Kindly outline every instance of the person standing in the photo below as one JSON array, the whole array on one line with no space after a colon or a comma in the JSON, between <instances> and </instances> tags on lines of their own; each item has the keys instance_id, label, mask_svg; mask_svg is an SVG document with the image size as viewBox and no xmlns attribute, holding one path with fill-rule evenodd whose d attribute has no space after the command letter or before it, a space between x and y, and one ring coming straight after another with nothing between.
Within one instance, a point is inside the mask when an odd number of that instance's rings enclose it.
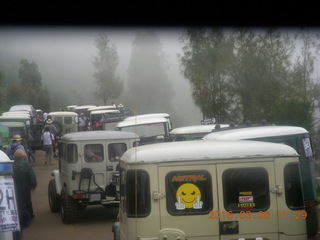
<instances>
[{"instance_id":1,"label":"person standing","mask_svg":"<svg viewBox=\"0 0 320 240\"><path fill-rule=\"evenodd\" d=\"M82 113L80 113L79 120L79 131L86 131L87 129L87 120L86 116Z\"/></svg>"},{"instance_id":2,"label":"person standing","mask_svg":"<svg viewBox=\"0 0 320 240\"><path fill-rule=\"evenodd\" d=\"M52 119L48 119L46 123L47 123L44 128L46 128L48 126L50 130L49 130L52 135L53 135L53 139L55 140L54 142L53 149L53 154L55 158L57 155L56 151L56 147L55 142L56 144L56 136L57 130L55 125L53 124L51 123L53 123Z\"/></svg>"},{"instance_id":3,"label":"person standing","mask_svg":"<svg viewBox=\"0 0 320 240\"><path fill-rule=\"evenodd\" d=\"M18 209L19 209L21 221L25 221L25 214L29 215L28 219L29 218L33 219L35 216L32 203L31 197L31 193L36 189L37 185L37 181L36 176L31 164L26 160L27 154L23 150L19 149L14 152L14 158L13 171L15 180L16 188Z\"/></svg>"},{"instance_id":4,"label":"person standing","mask_svg":"<svg viewBox=\"0 0 320 240\"><path fill-rule=\"evenodd\" d=\"M53 152L54 138L52 134L50 133L50 129L47 125L45 128L45 132L42 134L41 138L43 142L43 149L45 152L46 153L45 158L45 165L50 164L48 165L52 165L52 156Z\"/></svg>"},{"instance_id":5,"label":"person standing","mask_svg":"<svg viewBox=\"0 0 320 240\"><path fill-rule=\"evenodd\" d=\"M17 134L13 136L12 142L8 147L6 151L6 153L11 160L14 160L14 154L16 150L20 149L26 153L26 151L24 147L21 143L22 143L22 139L20 135L18 134Z\"/></svg>"}]
</instances>

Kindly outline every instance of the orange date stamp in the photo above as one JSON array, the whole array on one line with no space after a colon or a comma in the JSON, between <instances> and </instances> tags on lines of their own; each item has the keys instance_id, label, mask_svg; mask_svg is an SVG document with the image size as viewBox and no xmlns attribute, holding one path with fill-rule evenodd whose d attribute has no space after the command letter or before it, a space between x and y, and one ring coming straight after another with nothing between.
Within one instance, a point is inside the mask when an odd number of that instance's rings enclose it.
<instances>
[{"instance_id":1,"label":"orange date stamp","mask_svg":"<svg viewBox=\"0 0 320 240\"><path fill-rule=\"evenodd\" d=\"M269 219L271 216L270 211L260 211L256 212L248 211L242 211L235 213L231 211L210 211L209 219L221 219L225 220L244 219ZM305 211L277 211L276 215L278 219L306 219L307 217L307 212Z\"/></svg>"}]
</instances>

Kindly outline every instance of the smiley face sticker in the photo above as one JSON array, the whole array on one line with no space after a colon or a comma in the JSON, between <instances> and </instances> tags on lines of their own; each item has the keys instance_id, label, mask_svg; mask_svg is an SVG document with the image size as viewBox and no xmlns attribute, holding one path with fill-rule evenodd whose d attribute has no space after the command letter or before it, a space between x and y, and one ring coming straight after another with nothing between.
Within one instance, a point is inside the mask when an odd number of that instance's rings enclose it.
<instances>
[{"instance_id":1,"label":"smiley face sticker","mask_svg":"<svg viewBox=\"0 0 320 240\"><path fill-rule=\"evenodd\" d=\"M175 204L177 210L182 210L187 208L200 209L201 209L203 205L203 201L200 201L201 197L201 193L199 189L195 184L189 183L185 183L179 187L176 193L176 198L177 202Z\"/></svg>"}]
</instances>

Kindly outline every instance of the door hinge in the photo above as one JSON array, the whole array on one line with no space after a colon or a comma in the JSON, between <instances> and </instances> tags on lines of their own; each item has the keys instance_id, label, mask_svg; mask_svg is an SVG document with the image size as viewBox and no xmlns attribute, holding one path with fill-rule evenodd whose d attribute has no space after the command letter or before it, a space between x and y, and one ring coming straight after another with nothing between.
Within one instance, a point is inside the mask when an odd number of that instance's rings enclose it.
<instances>
[{"instance_id":1,"label":"door hinge","mask_svg":"<svg viewBox=\"0 0 320 240\"><path fill-rule=\"evenodd\" d=\"M154 200L157 200L165 198L165 194L160 193L157 191L153 191L152 195Z\"/></svg>"},{"instance_id":2,"label":"door hinge","mask_svg":"<svg viewBox=\"0 0 320 240\"><path fill-rule=\"evenodd\" d=\"M275 194L279 194L279 195L283 193L283 189L281 185L276 185L275 187L270 190L270 192Z\"/></svg>"}]
</instances>

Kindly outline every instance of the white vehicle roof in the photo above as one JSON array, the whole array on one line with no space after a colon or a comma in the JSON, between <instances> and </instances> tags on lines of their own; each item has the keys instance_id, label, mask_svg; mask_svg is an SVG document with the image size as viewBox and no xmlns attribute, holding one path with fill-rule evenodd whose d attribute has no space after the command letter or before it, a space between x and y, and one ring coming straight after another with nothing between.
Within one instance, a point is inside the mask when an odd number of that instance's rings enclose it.
<instances>
[{"instance_id":1,"label":"white vehicle roof","mask_svg":"<svg viewBox=\"0 0 320 240\"><path fill-rule=\"evenodd\" d=\"M59 111L55 112L51 112L47 115L52 116L78 116L78 114L74 112L64 111Z\"/></svg>"},{"instance_id":2,"label":"white vehicle roof","mask_svg":"<svg viewBox=\"0 0 320 240\"><path fill-rule=\"evenodd\" d=\"M113 109L106 109L104 110L95 110L90 112L90 115L98 114L111 113L120 113L120 111L115 109L111 110Z\"/></svg>"},{"instance_id":3,"label":"white vehicle roof","mask_svg":"<svg viewBox=\"0 0 320 240\"><path fill-rule=\"evenodd\" d=\"M211 132L214 128L215 130L216 125L220 125L221 128L225 127L229 127L229 124L212 124L208 125L196 125L181 127L172 129L170 132L170 134L187 134L198 133L202 133Z\"/></svg>"},{"instance_id":4,"label":"white vehicle roof","mask_svg":"<svg viewBox=\"0 0 320 240\"><path fill-rule=\"evenodd\" d=\"M73 109L75 110L83 109L87 109L97 106L95 105L80 105L82 106L78 106Z\"/></svg>"},{"instance_id":5,"label":"white vehicle roof","mask_svg":"<svg viewBox=\"0 0 320 240\"><path fill-rule=\"evenodd\" d=\"M101 140L124 139L139 139L139 137L137 134L129 132L121 131L98 130L96 131L92 131L76 132L64 134L62 137L62 140L71 141L76 141L80 140L80 141Z\"/></svg>"},{"instance_id":6,"label":"white vehicle roof","mask_svg":"<svg viewBox=\"0 0 320 240\"><path fill-rule=\"evenodd\" d=\"M12 162L12 160L10 160L6 153L4 153L1 149L0 151L0 162Z\"/></svg>"},{"instance_id":7,"label":"white vehicle roof","mask_svg":"<svg viewBox=\"0 0 320 240\"><path fill-rule=\"evenodd\" d=\"M171 116L167 113L153 113L149 114L142 114L128 117L124 119L124 121L128 121L133 119L148 118L163 117L168 118Z\"/></svg>"},{"instance_id":8,"label":"white vehicle roof","mask_svg":"<svg viewBox=\"0 0 320 240\"><path fill-rule=\"evenodd\" d=\"M26 115L12 114L14 115L10 115L0 116L0 119L17 119L30 120L30 115Z\"/></svg>"},{"instance_id":9,"label":"white vehicle roof","mask_svg":"<svg viewBox=\"0 0 320 240\"><path fill-rule=\"evenodd\" d=\"M153 118L149 117L151 118L140 118L128 120L123 121L119 122L116 126L117 128L121 128L130 126L141 125L149 124L162 123L168 122L168 119L161 117Z\"/></svg>"},{"instance_id":10,"label":"white vehicle roof","mask_svg":"<svg viewBox=\"0 0 320 240\"><path fill-rule=\"evenodd\" d=\"M9 110L10 111L21 111L19 110L25 111L23 110L27 111L30 111L35 110L33 106L31 105L13 105L15 106L11 106Z\"/></svg>"},{"instance_id":11,"label":"white vehicle roof","mask_svg":"<svg viewBox=\"0 0 320 240\"><path fill-rule=\"evenodd\" d=\"M26 110L22 110L20 111L14 111L4 112L3 111L2 116L13 115L26 115L30 117L31 116L29 112Z\"/></svg>"},{"instance_id":12,"label":"white vehicle roof","mask_svg":"<svg viewBox=\"0 0 320 240\"><path fill-rule=\"evenodd\" d=\"M71 108L74 108L78 106L79 105L69 105L65 107L68 109Z\"/></svg>"},{"instance_id":13,"label":"white vehicle roof","mask_svg":"<svg viewBox=\"0 0 320 240\"><path fill-rule=\"evenodd\" d=\"M137 148L127 150L121 158L121 160L128 164L143 163L155 163L174 162L187 161L229 159L252 158L276 157L277 156L298 156L298 153L290 146L281 144L257 141L241 140L234 141L228 140L230 141L191 141L173 142L161 143L141 146L135 147Z\"/></svg>"},{"instance_id":14,"label":"white vehicle roof","mask_svg":"<svg viewBox=\"0 0 320 240\"><path fill-rule=\"evenodd\" d=\"M261 126L257 127L251 127L234 129L228 130L224 130L211 133L208 134L203 137L204 140L231 140L250 139L267 137L278 136L288 135L301 134L307 133L309 132L305 129L301 127L289 126Z\"/></svg>"},{"instance_id":15,"label":"white vehicle roof","mask_svg":"<svg viewBox=\"0 0 320 240\"><path fill-rule=\"evenodd\" d=\"M89 112L99 110L116 109L111 105L105 105L103 106L96 106L89 108L88 107L88 111L91 111Z\"/></svg>"}]
</instances>

